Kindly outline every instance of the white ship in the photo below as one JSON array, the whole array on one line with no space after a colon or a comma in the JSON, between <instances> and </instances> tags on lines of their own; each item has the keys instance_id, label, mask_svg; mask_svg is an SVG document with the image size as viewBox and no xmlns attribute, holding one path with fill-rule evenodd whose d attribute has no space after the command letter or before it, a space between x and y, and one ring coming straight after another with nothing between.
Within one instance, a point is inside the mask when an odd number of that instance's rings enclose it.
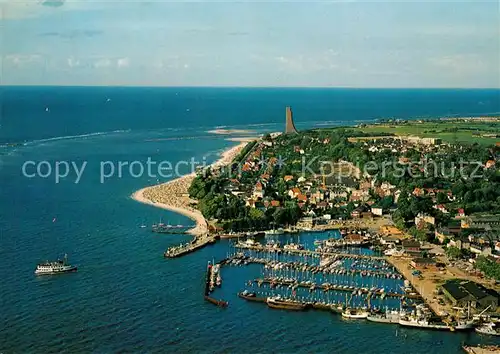
<instances>
[{"instance_id":1,"label":"white ship","mask_svg":"<svg viewBox=\"0 0 500 354\"><path fill-rule=\"evenodd\" d=\"M445 330L451 330L450 326L443 324L433 323L429 320L431 315L429 310L423 305L418 305L415 312L414 310L410 315L401 316L399 323L400 325L410 327L414 327L430 329Z\"/></svg>"},{"instance_id":2,"label":"white ship","mask_svg":"<svg viewBox=\"0 0 500 354\"><path fill-rule=\"evenodd\" d=\"M48 260L44 263L38 264L35 270L35 274L39 275L50 274L56 274L77 271L77 267L72 265L68 264L67 259L67 255L65 255L64 259L50 262Z\"/></svg>"},{"instance_id":3,"label":"white ship","mask_svg":"<svg viewBox=\"0 0 500 354\"><path fill-rule=\"evenodd\" d=\"M372 314L367 317L367 320L373 322L382 323L386 323L399 324L399 321L402 316L404 316L404 312L397 311L393 310L391 311L387 310L382 314Z\"/></svg>"},{"instance_id":4,"label":"white ship","mask_svg":"<svg viewBox=\"0 0 500 354\"><path fill-rule=\"evenodd\" d=\"M500 336L500 333L497 328L495 323L491 322L483 324L479 327L476 328L475 331L481 334L491 335L496 336Z\"/></svg>"}]
</instances>

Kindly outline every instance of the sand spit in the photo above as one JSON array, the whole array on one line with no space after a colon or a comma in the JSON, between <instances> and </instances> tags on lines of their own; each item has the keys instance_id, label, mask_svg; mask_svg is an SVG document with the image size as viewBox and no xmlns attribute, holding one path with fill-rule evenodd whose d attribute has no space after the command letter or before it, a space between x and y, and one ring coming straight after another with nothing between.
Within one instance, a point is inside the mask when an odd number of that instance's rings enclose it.
<instances>
[{"instance_id":1,"label":"sand spit","mask_svg":"<svg viewBox=\"0 0 500 354\"><path fill-rule=\"evenodd\" d=\"M153 186L143 188L133 193L131 197L135 200L142 203L169 210L186 216L195 221L196 226L188 231L189 233L199 237L207 235L208 231L207 223L201 212L193 207L196 201L188 197L188 189L195 177L195 173L191 173L165 183ZM231 148L225 151L221 154L221 158L211 165L214 167L227 165L237 156L248 142L243 142L238 145Z\"/></svg>"}]
</instances>

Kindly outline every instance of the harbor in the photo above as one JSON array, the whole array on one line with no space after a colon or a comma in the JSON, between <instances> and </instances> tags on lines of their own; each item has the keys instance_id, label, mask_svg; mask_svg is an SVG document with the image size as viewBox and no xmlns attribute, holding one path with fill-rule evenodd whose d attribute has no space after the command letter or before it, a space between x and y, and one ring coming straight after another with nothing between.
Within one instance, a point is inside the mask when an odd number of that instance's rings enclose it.
<instances>
[{"instance_id":1,"label":"harbor","mask_svg":"<svg viewBox=\"0 0 500 354\"><path fill-rule=\"evenodd\" d=\"M248 268L253 277L246 278L244 285L237 293L238 298L248 302L265 305L271 310L296 311L321 311L339 315L344 320L365 320L369 322L398 325L400 327L454 332L473 331L475 327L471 319L445 317L428 301L427 294L418 289L411 271L402 267L400 262L394 262L395 257L385 256L377 248L365 244L349 245L341 243L346 234L338 231L320 233L269 235L259 238L255 237L239 238L233 241L227 241L228 249L226 256L216 264L217 271L228 268ZM207 285L212 293L223 292L222 287L213 281ZM213 298L211 302L219 306L225 301Z\"/></svg>"}]
</instances>

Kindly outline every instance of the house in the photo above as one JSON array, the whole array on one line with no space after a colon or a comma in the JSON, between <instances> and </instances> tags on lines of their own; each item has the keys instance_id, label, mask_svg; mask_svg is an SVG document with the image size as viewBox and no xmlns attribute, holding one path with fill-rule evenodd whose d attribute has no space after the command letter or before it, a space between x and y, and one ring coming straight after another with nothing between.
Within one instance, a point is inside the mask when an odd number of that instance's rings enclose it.
<instances>
[{"instance_id":1,"label":"house","mask_svg":"<svg viewBox=\"0 0 500 354\"><path fill-rule=\"evenodd\" d=\"M446 239L450 240L454 238L457 235L451 231L448 227L443 227L435 230L435 236L439 241L440 243L444 243Z\"/></svg>"},{"instance_id":2,"label":"house","mask_svg":"<svg viewBox=\"0 0 500 354\"><path fill-rule=\"evenodd\" d=\"M485 168L488 169L495 166L495 161L493 160L488 160L485 164Z\"/></svg>"},{"instance_id":3,"label":"house","mask_svg":"<svg viewBox=\"0 0 500 354\"><path fill-rule=\"evenodd\" d=\"M351 217L354 218L360 218L361 216L361 212L357 209L353 210L351 213Z\"/></svg>"},{"instance_id":4,"label":"house","mask_svg":"<svg viewBox=\"0 0 500 354\"><path fill-rule=\"evenodd\" d=\"M417 269L436 269L436 262L434 259L430 258L419 258L421 257L412 259L410 263L413 268Z\"/></svg>"},{"instance_id":5,"label":"house","mask_svg":"<svg viewBox=\"0 0 500 354\"><path fill-rule=\"evenodd\" d=\"M271 202L271 206L274 207L280 207L280 202L277 200L272 200Z\"/></svg>"},{"instance_id":6,"label":"house","mask_svg":"<svg viewBox=\"0 0 500 354\"><path fill-rule=\"evenodd\" d=\"M485 229L488 230L500 230L500 214L486 214L482 215L473 215L466 217L461 220L461 227L464 228Z\"/></svg>"},{"instance_id":7,"label":"house","mask_svg":"<svg viewBox=\"0 0 500 354\"><path fill-rule=\"evenodd\" d=\"M473 253L477 254L478 255L488 256L491 255L491 247L484 245L471 244L469 250Z\"/></svg>"},{"instance_id":8,"label":"house","mask_svg":"<svg viewBox=\"0 0 500 354\"><path fill-rule=\"evenodd\" d=\"M257 198L263 198L264 196L264 189L263 185L259 180L254 187L253 196Z\"/></svg>"},{"instance_id":9,"label":"house","mask_svg":"<svg viewBox=\"0 0 500 354\"><path fill-rule=\"evenodd\" d=\"M371 209L371 213L374 215L378 216L382 216L383 214L383 209L379 207L372 207Z\"/></svg>"},{"instance_id":10,"label":"house","mask_svg":"<svg viewBox=\"0 0 500 354\"><path fill-rule=\"evenodd\" d=\"M443 292L447 298L454 306L465 307L469 304L474 308L479 309L485 309L490 307L494 312L498 306L499 294L495 291L472 281L468 281L452 280L454 281L449 281L442 285Z\"/></svg>"},{"instance_id":11,"label":"house","mask_svg":"<svg viewBox=\"0 0 500 354\"><path fill-rule=\"evenodd\" d=\"M307 202L307 196L305 194L299 193L301 194L297 195L297 200L300 202Z\"/></svg>"},{"instance_id":12,"label":"house","mask_svg":"<svg viewBox=\"0 0 500 354\"><path fill-rule=\"evenodd\" d=\"M496 252L500 252L500 241L498 241L495 243L495 247L494 248Z\"/></svg>"},{"instance_id":13,"label":"house","mask_svg":"<svg viewBox=\"0 0 500 354\"><path fill-rule=\"evenodd\" d=\"M290 189L288 193L288 194L290 197L291 198L297 198L298 195L302 193L301 192L299 188L297 187L293 187L295 188Z\"/></svg>"},{"instance_id":14,"label":"house","mask_svg":"<svg viewBox=\"0 0 500 354\"><path fill-rule=\"evenodd\" d=\"M322 209L326 209L328 207L328 203L324 201L317 203L316 207Z\"/></svg>"},{"instance_id":15,"label":"house","mask_svg":"<svg viewBox=\"0 0 500 354\"><path fill-rule=\"evenodd\" d=\"M422 196L426 193L425 192L423 189L419 188L415 188L413 192L411 193L415 196Z\"/></svg>"},{"instance_id":16,"label":"house","mask_svg":"<svg viewBox=\"0 0 500 354\"><path fill-rule=\"evenodd\" d=\"M380 243L383 245L390 246L394 246L400 242L400 241L398 238L389 236L384 236L380 238Z\"/></svg>"},{"instance_id":17,"label":"house","mask_svg":"<svg viewBox=\"0 0 500 354\"><path fill-rule=\"evenodd\" d=\"M449 281L442 285L441 289L442 289L443 293L450 302L455 306L463 307L467 307L469 303L474 302L474 297L464 289L462 288L458 282Z\"/></svg>"},{"instance_id":18,"label":"house","mask_svg":"<svg viewBox=\"0 0 500 354\"><path fill-rule=\"evenodd\" d=\"M435 218L432 216L419 213L415 218L414 223L415 221L415 225L419 225L421 222L430 224L435 225Z\"/></svg>"},{"instance_id":19,"label":"house","mask_svg":"<svg viewBox=\"0 0 500 354\"><path fill-rule=\"evenodd\" d=\"M420 248L420 244L418 241L410 240L403 240L402 243L403 250L405 254L410 255L416 257L420 257L421 253Z\"/></svg>"},{"instance_id":20,"label":"house","mask_svg":"<svg viewBox=\"0 0 500 354\"><path fill-rule=\"evenodd\" d=\"M283 177L283 180L286 182L292 181L294 178L292 175L287 175Z\"/></svg>"},{"instance_id":21,"label":"house","mask_svg":"<svg viewBox=\"0 0 500 354\"><path fill-rule=\"evenodd\" d=\"M457 213L455 217L456 218L464 218L466 216L463 208L459 208L457 211Z\"/></svg>"},{"instance_id":22,"label":"house","mask_svg":"<svg viewBox=\"0 0 500 354\"><path fill-rule=\"evenodd\" d=\"M440 205L435 205L434 208L440 211L444 214L447 214L448 212L448 211L444 205L442 204L438 204Z\"/></svg>"}]
</instances>

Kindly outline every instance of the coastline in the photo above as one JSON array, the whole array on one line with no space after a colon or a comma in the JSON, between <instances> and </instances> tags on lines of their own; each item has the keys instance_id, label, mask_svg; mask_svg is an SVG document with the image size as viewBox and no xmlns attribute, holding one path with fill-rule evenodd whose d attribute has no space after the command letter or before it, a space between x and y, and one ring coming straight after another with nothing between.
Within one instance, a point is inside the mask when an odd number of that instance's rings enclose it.
<instances>
[{"instance_id":1,"label":"coastline","mask_svg":"<svg viewBox=\"0 0 500 354\"><path fill-rule=\"evenodd\" d=\"M186 232L197 237L203 236L208 234L208 226L206 221L201 212L190 205L197 202L188 197L188 189L195 177L194 172L158 185L146 187L138 190L131 195L131 198L138 202L162 208L185 216L196 222L196 226ZM209 166L214 167L221 167L229 164L249 142L243 142L222 152L221 157Z\"/></svg>"}]
</instances>

